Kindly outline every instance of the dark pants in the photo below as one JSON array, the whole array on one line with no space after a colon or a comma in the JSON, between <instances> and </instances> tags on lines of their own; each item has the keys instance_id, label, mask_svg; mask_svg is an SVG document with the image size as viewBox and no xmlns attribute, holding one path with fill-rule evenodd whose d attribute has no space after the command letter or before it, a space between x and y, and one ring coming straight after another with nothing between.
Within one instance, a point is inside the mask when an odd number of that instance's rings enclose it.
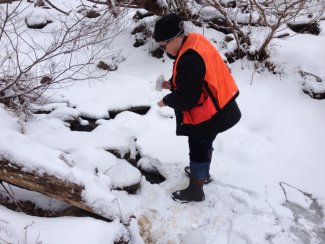
<instances>
[{"instance_id":1,"label":"dark pants","mask_svg":"<svg viewBox=\"0 0 325 244\"><path fill-rule=\"evenodd\" d=\"M191 176L192 176L199 179L203 179L208 177L209 175L210 163L211 163L213 148L212 144L216 137L216 134L215 136L207 137L188 137L189 150L190 160L190 166Z\"/></svg>"}]
</instances>

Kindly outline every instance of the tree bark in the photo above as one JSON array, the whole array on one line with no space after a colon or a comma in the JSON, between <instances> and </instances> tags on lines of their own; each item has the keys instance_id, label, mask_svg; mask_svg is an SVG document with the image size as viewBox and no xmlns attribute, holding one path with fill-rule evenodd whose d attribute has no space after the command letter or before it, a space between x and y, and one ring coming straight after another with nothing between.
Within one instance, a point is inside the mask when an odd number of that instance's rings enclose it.
<instances>
[{"instance_id":1,"label":"tree bark","mask_svg":"<svg viewBox=\"0 0 325 244\"><path fill-rule=\"evenodd\" d=\"M108 212L106 216L105 213L100 212L96 212L93 208L83 201L81 194L85 186L80 185L70 182L61 180L55 176L44 173L42 174L38 172L32 172L32 173L24 171L24 169L18 166L13 163L3 159L0 159L0 180L11 184L31 191L35 191L43 194L49 197L57 199L64 202L68 204L82 209L100 216L109 221L112 221Z\"/></svg>"}]
</instances>

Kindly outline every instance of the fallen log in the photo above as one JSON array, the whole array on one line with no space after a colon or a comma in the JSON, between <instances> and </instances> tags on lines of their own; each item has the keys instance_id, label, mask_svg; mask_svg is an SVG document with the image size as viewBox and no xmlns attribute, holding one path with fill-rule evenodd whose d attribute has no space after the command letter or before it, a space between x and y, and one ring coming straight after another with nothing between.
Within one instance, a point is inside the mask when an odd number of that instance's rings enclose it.
<instances>
[{"instance_id":1,"label":"fallen log","mask_svg":"<svg viewBox=\"0 0 325 244\"><path fill-rule=\"evenodd\" d=\"M31 191L35 191L43 194L49 197L54 198L61 201L73 206L84 210L93 213L102 217L108 221L111 221L115 218L108 213L104 213L95 209L90 206L83 200L82 195L82 191L84 190L84 186L75 183L62 180L53 175L42 173L36 171L28 172L21 167L15 164L4 159L0 159L0 180L8 183Z\"/></svg>"}]
</instances>

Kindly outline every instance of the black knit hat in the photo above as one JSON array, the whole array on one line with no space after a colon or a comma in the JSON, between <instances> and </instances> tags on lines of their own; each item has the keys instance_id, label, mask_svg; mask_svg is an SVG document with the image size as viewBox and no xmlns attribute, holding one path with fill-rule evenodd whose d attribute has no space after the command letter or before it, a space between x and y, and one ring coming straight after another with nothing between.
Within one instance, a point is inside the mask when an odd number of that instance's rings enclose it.
<instances>
[{"instance_id":1,"label":"black knit hat","mask_svg":"<svg viewBox=\"0 0 325 244\"><path fill-rule=\"evenodd\" d=\"M181 18L181 17L174 13L172 13L167 15L160 18L155 24L154 32L153 36L156 42L165 41L177 36L181 35L184 33L183 22Z\"/></svg>"}]
</instances>

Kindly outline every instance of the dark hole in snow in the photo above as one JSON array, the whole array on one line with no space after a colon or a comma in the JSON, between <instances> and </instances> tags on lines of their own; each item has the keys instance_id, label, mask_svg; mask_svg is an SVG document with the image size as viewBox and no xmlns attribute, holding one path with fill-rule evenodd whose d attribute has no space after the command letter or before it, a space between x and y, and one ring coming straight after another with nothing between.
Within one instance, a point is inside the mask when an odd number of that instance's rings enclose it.
<instances>
[{"instance_id":1,"label":"dark hole in snow","mask_svg":"<svg viewBox=\"0 0 325 244\"><path fill-rule=\"evenodd\" d=\"M109 113L109 117L112 119L114 119L119 113L127 111L136 113L140 115L144 115L149 111L150 107L151 106L133 106L135 107L131 107L125 110L112 110L107 113Z\"/></svg>"},{"instance_id":2,"label":"dark hole in snow","mask_svg":"<svg viewBox=\"0 0 325 244\"><path fill-rule=\"evenodd\" d=\"M31 216L46 217L62 217L66 216L83 217L90 217L108 222L112 222L111 221L103 217L79 208L72 206L66 205L67 207L63 209L59 210L52 210L50 206L49 209L43 208L41 208L37 206L32 202L28 200L29 201L25 201L17 200L14 202L8 197L4 197L0 195L0 205L2 205L11 210L18 212L22 212ZM44 198L48 198L45 195Z\"/></svg>"},{"instance_id":3,"label":"dark hole in snow","mask_svg":"<svg viewBox=\"0 0 325 244\"><path fill-rule=\"evenodd\" d=\"M301 33L302 34L307 33L311 34L316 35L320 34L321 30L321 29L318 23L316 22L310 22L308 23L288 23L287 26L293 31L297 33Z\"/></svg>"},{"instance_id":4,"label":"dark hole in snow","mask_svg":"<svg viewBox=\"0 0 325 244\"><path fill-rule=\"evenodd\" d=\"M136 167L138 161L141 157L138 152L135 156L135 158L131 158L131 156L130 152L125 153L123 154L117 149L107 149L109 150L105 150L111 153L116 156L116 157L120 159L124 159L129 162L132 166Z\"/></svg>"},{"instance_id":5,"label":"dark hole in snow","mask_svg":"<svg viewBox=\"0 0 325 244\"><path fill-rule=\"evenodd\" d=\"M227 34L231 34L231 30L227 25L225 20L221 18L214 18L212 19L211 19L209 23L208 28L211 28L221 32L227 35Z\"/></svg>"},{"instance_id":6,"label":"dark hole in snow","mask_svg":"<svg viewBox=\"0 0 325 244\"><path fill-rule=\"evenodd\" d=\"M50 217L55 217L59 216L58 212L46 209L43 209L36 206L33 202L29 201L22 201L16 200L16 202L14 202L8 197L4 197L0 195L0 205L2 205L9 209L17 212L21 212L21 211L25 213L33 216Z\"/></svg>"},{"instance_id":7,"label":"dark hole in snow","mask_svg":"<svg viewBox=\"0 0 325 244\"><path fill-rule=\"evenodd\" d=\"M30 23L26 22L27 27L31 29L42 29L49 24L53 22L49 20L46 20L48 21L43 23L39 23L29 24Z\"/></svg>"},{"instance_id":8,"label":"dark hole in snow","mask_svg":"<svg viewBox=\"0 0 325 244\"><path fill-rule=\"evenodd\" d=\"M37 111L33 111L33 114L49 114L54 110L35 110Z\"/></svg>"},{"instance_id":9,"label":"dark hole in snow","mask_svg":"<svg viewBox=\"0 0 325 244\"><path fill-rule=\"evenodd\" d=\"M163 176L158 173L160 172L150 172L144 171L141 169L139 169L142 174L143 175L145 176L146 180L152 184L159 184L165 181L166 180Z\"/></svg>"},{"instance_id":10,"label":"dark hole in snow","mask_svg":"<svg viewBox=\"0 0 325 244\"><path fill-rule=\"evenodd\" d=\"M144 12L138 11L137 11L135 15L134 14L133 19L137 20L144 19L144 18L153 16L154 15L150 12L142 13Z\"/></svg>"},{"instance_id":11,"label":"dark hole in snow","mask_svg":"<svg viewBox=\"0 0 325 244\"><path fill-rule=\"evenodd\" d=\"M144 45L145 43L146 42L142 39L136 39L136 42L132 45L135 47L139 47Z\"/></svg>"},{"instance_id":12,"label":"dark hole in snow","mask_svg":"<svg viewBox=\"0 0 325 244\"><path fill-rule=\"evenodd\" d=\"M89 10L91 11L87 11L86 17L89 18L96 18L100 16L100 13L97 12L93 10Z\"/></svg>"},{"instance_id":13,"label":"dark hole in snow","mask_svg":"<svg viewBox=\"0 0 325 244\"><path fill-rule=\"evenodd\" d=\"M70 206L66 204L66 207L61 209L62 210L57 210L51 209L51 207L49 204L48 208L44 208L38 207L34 202L27 200L28 201L17 200L16 198L15 202L8 196L2 196L0 193L0 205L2 205L11 210L18 212L23 212L27 214L32 216L47 217L57 217L68 216L87 217L91 217L102 220L107 221L109 220L98 215L73 206ZM41 194L40 194L45 199L51 199Z\"/></svg>"},{"instance_id":14,"label":"dark hole in snow","mask_svg":"<svg viewBox=\"0 0 325 244\"><path fill-rule=\"evenodd\" d=\"M97 122L96 124L97 119L92 119L84 117L79 117L79 118L80 120L65 121L67 122L71 125L70 126L71 131L83 131L90 132L94 130L98 125ZM87 123L85 124L80 123L80 121L81 120L85 122Z\"/></svg>"},{"instance_id":15,"label":"dark hole in snow","mask_svg":"<svg viewBox=\"0 0 325 244\"><path fill-rule=\"evenodd\" d=\"M303 88L303 92L313 98L316 99L320 100L325 99L325 92L319 92L312 90L314 89L307 88Z\"/></svg>"},{"instance_id":16,"label":"dark hole in snow","mask_svg":"<svg viewBox=\"0 0 325 244\"><path fill-rule=\"evenodd\" d=\"M97 123L97 119L89 118L84 116L80 116L76 119L70 120L66 120L65 122L69 123L71 131L79 131L90 132L94 130L98 125ZM144 115L149 111L150 107L151 106L135 106L128 109L122 110L113 110L108 112L109 114L109 119L113 119L120 113L127 111L136 113L140 115ZM33 111L33 114L49 114L54 110L52 109L50 110L37 110Z\"/></svg>"}]
</instances>

